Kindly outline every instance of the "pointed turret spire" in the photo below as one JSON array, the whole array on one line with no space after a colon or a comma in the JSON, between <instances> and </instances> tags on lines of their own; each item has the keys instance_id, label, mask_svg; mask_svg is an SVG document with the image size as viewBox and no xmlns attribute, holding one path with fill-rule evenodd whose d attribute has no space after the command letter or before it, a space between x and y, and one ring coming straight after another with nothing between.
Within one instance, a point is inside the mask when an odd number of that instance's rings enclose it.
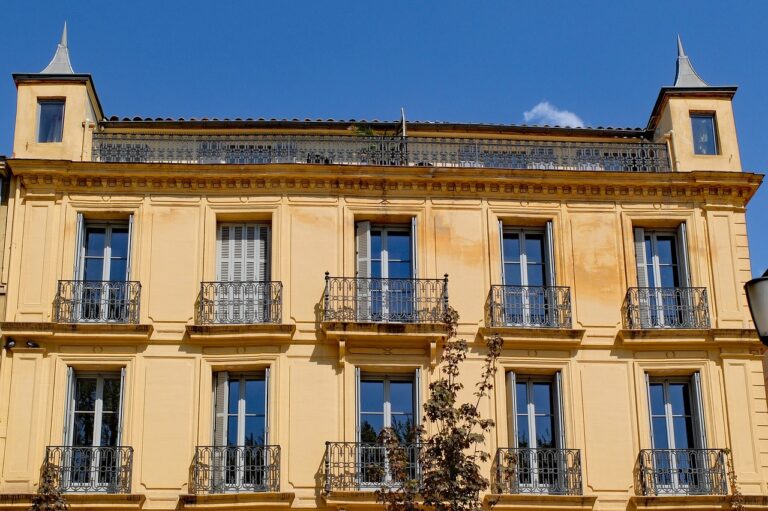
<instances>
[{"instance_id":1,"label":"pointed turret spire","mask_svg":"<svg viewBox=\"0 0 768 511\"><path fill-rule=\"evenodd\" d=\"M676 68L676 73L674 87L708 87L709 85L701 79L694 69L688 57L685 53L680 36L678 35L677 40L678 54Z\"/></svg>"},{"instance_id":2,"label":"pointed turret spire","mask_svg":"<svg viewBox=\"0 0 768 511\"><path fill-rule=\"evenodd\" d=\"M41 74L75 74L70 62L67 41L67 26L65 21L60 43L58 45L54 56L46 68L41 71Z\"/></svg>"}]
</instances>

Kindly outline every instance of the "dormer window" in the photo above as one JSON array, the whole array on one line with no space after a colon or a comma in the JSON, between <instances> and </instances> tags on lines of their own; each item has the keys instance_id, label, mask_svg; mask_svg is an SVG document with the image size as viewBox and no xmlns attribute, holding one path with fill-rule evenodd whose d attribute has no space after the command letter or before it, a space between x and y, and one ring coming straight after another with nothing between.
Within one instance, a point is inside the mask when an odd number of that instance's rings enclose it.
<instances>
[{"instance_id":1,"label":"dormer window","mask_svg":"<svg viewBox=\"0 0 768 511\"><path fill-rule=\"evenodd\" d=\"M37 142L42 143L61 142L63 134L63 122L65 105L65 101L61 99L48 99L44 100L38 100L38 113L39 111Z\"/></svg>"},{"instance_id":2,"label":"dormer window","mask_svg":"<svg viewBox=\"0 0 768 511\"><path fill-rule=\"evenodd\" d=\"M694 151L696 155L718 155L718 145L716 129L715 117L714 113L691 113L691 118L693 139Z\"/></svg>"}]
</instances>

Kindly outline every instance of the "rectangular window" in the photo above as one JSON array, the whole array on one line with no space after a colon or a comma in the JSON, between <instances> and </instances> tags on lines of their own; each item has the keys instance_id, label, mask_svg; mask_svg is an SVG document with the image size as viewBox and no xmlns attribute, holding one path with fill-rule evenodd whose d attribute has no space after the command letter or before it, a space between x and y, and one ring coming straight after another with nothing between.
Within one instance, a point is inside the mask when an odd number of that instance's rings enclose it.
<instances>
[{"instance_id":1,"label":"rectangular window","mask_svg":"<svg viewBox=\"0 0 768 511\"><path fill-rule=\"evenodd\" d=\"M82 486L97 490L107 488L115 484L120 476L118 471L121 460L115 447L121 446L122 399L124 371L112 373L99 373L77 372L68 370L67 416L65 422L65 444L72 448L63 463L69 467L65 472L64 486L71 487Z\"/></svg>"},{"instance_id":2,"label":"rectangular window","mask_svg":"<svg viewBox=\"0 0 768 511\"><path fill-rule=\"evenodd\" d=\"M635 249L637 272L639 318L643 327L659 327L672 326L683 327L694 324L692 297L689 290L691 286L688 259L686 223L682 222L676 229L646 229L638 227L634 228Z\"/></svg>"},{"instance_id":3,"label":"rectangular window","mask_svg":"<svg viewBox=\"0 0 768 511\"><path fill-rule=\"evenodd\" d=\"M223 223L218 225L217 234L217 282L213 284L212 293L208 298L214 305L215 323L257 323L269 321L273 314L273 290L270 282L271 276L270 257L271 233L270 225L265 223Z\"/></svg>"},{"instance_id":4,"label":"rectangular window","mask_svg":"<svg viewBox=\"0 0 768 511\"><path fill-rule=\"evenodd\" d=\"M709 469L707 455L701 450L706 448L706 442L701 401L700 374L696 373L691 377L647 377L649 410L650 416L652 455L652 464L654 472L654 482L658 492L667 493L685 492L687 487L697 487L710 484L702 479Z\"/></svg>"},{"instance_id":5,"label":"rectangular window","mask_svg":"<svg viewBox=\"0 0 768 511\"><path fill-rule=\"evenodd\" d=\"M718 155L718 144L716 126L715 113L691 113L690 117L691 119L694 149L695 154L702 155Z\"/></svg>"},{"instance_id":6,"label":"rectangular window","mask_svg":"<svg viewBox=\"0 0 768 511\"><path fill-rule=\"evenodd\" d=\"M268 444L268 405L269 369L262 371L243 373L217 372L214 376L215 385L214 400L215 418L214 423L213 488L214 492L251 490L256 491L264 491L269 483L270 469L270 458L268 450L264 447Z\"/></svg>"},{"instance_id":7,"label":"rectangular window","mask_svg":"<svg viewBox=\"0 0 768 511\"><path fill-rule=\"evenodd\" d=\"M555 275L552 222L548 221L544 228L522 228L499 224L502 267L502 323L511 326L559 326L559 318L557 311L558 299L555 287Z\"/></svg>"},{"instance_id":8,"label":"rectangular window","mask_svg":"<svg viewBox=\"0 0 768 511\"><path fill-rule=\"evenodd\" d=\"M417 284L414 279L417 273L416 262L415 217L410 224L371 224L368 220L356 223L357 275L356 290L358 316L361 321L390 321L406 322L414 320L414 301L418 293Z\"/></svg>"},{"instance_id":9,"label":"rectangular window","mask_svg":"<svg viewBox=\"0 0 768 511\"><path fill-rule=\"evenodd\" d=\"M419 420L418 414L420 409L418 395L420 371L409 374L389 374L365 373L356 368L357 392L357 440L359 444L358 455L360 466L360 478L359 482L360 486L373 485L387 480L391 477L386 468L387 458L385 449L379 441L379 436L384 428L389 428L398 438L406 450L411 478L416 476L418 453L414 444L414 432Z\"/></svg>"},{"instance_id":10,"label":"rectangular window","mask_svg":"<svg viewBox=\"0 0 768 511\"><path fill-rule=\"evenodd\" d=\"M65 100L38 100L38 126L37 141L40 143L61 142L63 135L63 125L65 106Z\"/></svg>"},{"instance_id":11,"label":"rectangular window","mask_svg":"<svg viewBox=\"0 0 768 511\"><path fill-rule=\"evenodd\" d=\"M521 492L544 493L556 493L562 491L569 483L567 479L568 456L565 446L565 436L563 418L561 380L560 371L552 376L518 375L511 371L506 374L507 384L508 427L511 451L508 457L516 465L515 481L507 481Z\"/></svg>"}]
</instances>

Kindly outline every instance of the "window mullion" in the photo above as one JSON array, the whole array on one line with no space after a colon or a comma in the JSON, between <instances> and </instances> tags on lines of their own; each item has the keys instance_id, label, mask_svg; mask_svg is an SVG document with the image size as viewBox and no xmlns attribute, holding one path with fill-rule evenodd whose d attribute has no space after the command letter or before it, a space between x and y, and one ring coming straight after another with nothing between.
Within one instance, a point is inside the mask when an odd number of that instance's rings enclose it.
<instances>
[{"instance_id":1,"label":"window mullion","mask_svg":"<svg viewBox=\"0 0 768 511\"><path fill-rule=\"evenodd\" d=\"M105 244L103 254L102 252L103 257L102 280L104 281L108 281L110 277L111 259L111 246L112 228L111 224L106 224L105 229Z\"/></svg>"},{"instance_id":2,"label":"window mullion","mask_svg":"<svg viewBox=\"0 0 768 511\"><path fill-rule=\"evenodd\" d=\"M96 379L96 399L94 405L94 422L92 436L92 446L99 447L101 439L101 430L103 407L103 384L104 382L102 377L98 376Z\"/></svg>"},{"instance_id":3,"label":"window mullion","mask_svg":"<svg viewBox=\"0 0 768 511\"><path fill-rule=\"evenodd\" d=\"M244 446L245 438L245 415L246 407L245 394L246 396L245 387L245 377L240 376L239 381L238 416L237 425L238 423L237 444L239 447Z\"/></svg>"}]
</instances>

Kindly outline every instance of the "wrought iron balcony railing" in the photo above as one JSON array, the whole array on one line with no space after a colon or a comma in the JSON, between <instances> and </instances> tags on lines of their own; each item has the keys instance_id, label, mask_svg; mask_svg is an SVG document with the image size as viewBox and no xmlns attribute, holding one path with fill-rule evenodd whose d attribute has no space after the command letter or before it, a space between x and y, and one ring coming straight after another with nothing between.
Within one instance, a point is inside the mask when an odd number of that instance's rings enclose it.
<instances>
[{"instance_id":1,"label":"wrought iron balcony railing","mask_svg":"<svg viewBox=\"0 0 768 511\"><path fill-rule=\"evenodd\" d=\"M212 493L275 492L279 491L280 481L280 446L274 445L262 445L258 446L197 446L195 454L192 471L192 488L197 494Z\"/></svg>"},{"instance_id":2,"label":"wrought iron balcony railing","mask_svg":"<svg viewBox=\"0 0 768 511\"><path fill-rule=\"evenodd\" d=\"M710 323L707 293L706 288L682 287L676 288L629 288L625 299L624 308L625 328L630 329L710 329Z\"/></svg>"},{"instance_id":3,"label":"wrought iron balcony railing","mask_svg":"<svg viewBox=\"0 0 768 511\"><path fill-rule=\"evenodd\" d=\"M568 329L572 326L570 288L555 286L542 287L536 286L511 286L493 285L491 289L489 300L490 324L495 327L539 327Z\"/></svg>"},{"instance_id":4,"label":"wrought iron balcony railing","mask_svg":"<svg viewBox=\"0 0 768 511\"><path fill-rule=\"evenodd\" d=\"M460 167L518 169L644 172L667 172L671 170L666 145L654 143L571 142L495 139L358 136L246 135L188 135L105 133L93 133L93 160L104 162L158 162L204 164L287 164L296 163L393 166Z\"/></svg>"},{"instance_id":5,"label":"wrought iron balcony railing","mask_svg":"<svg viewBox=\"0 0 768 511\"><path fill-rule=\"evenodd\" d=\"M326 442L325 462L325 492L329 493L333 491L355 491L387 487L403 483L394 478L391 464L388 458L388 448L378 443L350 442ZM396 449L400 449L400 459L404 460L405 466L398 468L407 474L407 479L413 481L421 481L421 474L419 468L420 444L404 444Z\"/></svg>"},{"instance_id":6,"label":"wrought iron balcony railing","mask_svg":"<svg viewBox=\"0 0 768 511\"><path fill-rule=\"evenodd\" d=\"M640 451L639 461L641 489L644 495L727 495L727 452L722 449L647 449Z\"/></svg>"},{"instance_id":7,"label":"wrought iron balcony railing","mask_svg":"<svg viewBox=\"0 0 768 511\"><path fill-rule=\"evenodd\" d=\"M124 446L112 447L92 447L48 446L46 452L46 464L55 468L59 491L83 493L91 492L127 494L131 492L131 485L133 454L133 448Z\"/></svg>"},{"instance_id":8,"label":"wrought iron balcony railing","mask_svg":"<svg viewBox=\"0 0 768 511\"><path fill-rule=\"evenodd\" d=\"M197 304L197 324L244 324L281 323L282 301L282 282L276 281L244 281L242 282L202 282Z\"/></svg>"},{"instance_id":9,"label":"wrought iron balcony railing","mask_svg":"<svg viewBox=\"0 0 768 511\"><path fill-rule=\"evenodd\" d=\"M444 315L448 308L448 279L447 275L442 279L388 279L378 278L332 277L326 272L324 298L324 321L333 322L409 323L440 323L444 321Z\"/></svg>"},{"instance_id":10,"label":"wrought iron balcony railing","mask_svg":"<svg viewBox=\"0 0 768 511\"><path fill-rule=\"evenodd\" d=\"M88 281L60 280L58 284L57 294L54 301L54 321L58 323L139 323L139 312L141 284L135 281Z\"/></svg>"},{"instance_id":11,"label":"wrought iron balcony railing","mask_svg":"<svg viewBox=\"0 0 768 511\"><path fill-rule=\"evenodd\" d=\"M497 453L495 462L496 466L496 489L497 493L518 494L582 495L582 483L580 449L528 448L500 448Z\"/></svg>"}]
</instances>

